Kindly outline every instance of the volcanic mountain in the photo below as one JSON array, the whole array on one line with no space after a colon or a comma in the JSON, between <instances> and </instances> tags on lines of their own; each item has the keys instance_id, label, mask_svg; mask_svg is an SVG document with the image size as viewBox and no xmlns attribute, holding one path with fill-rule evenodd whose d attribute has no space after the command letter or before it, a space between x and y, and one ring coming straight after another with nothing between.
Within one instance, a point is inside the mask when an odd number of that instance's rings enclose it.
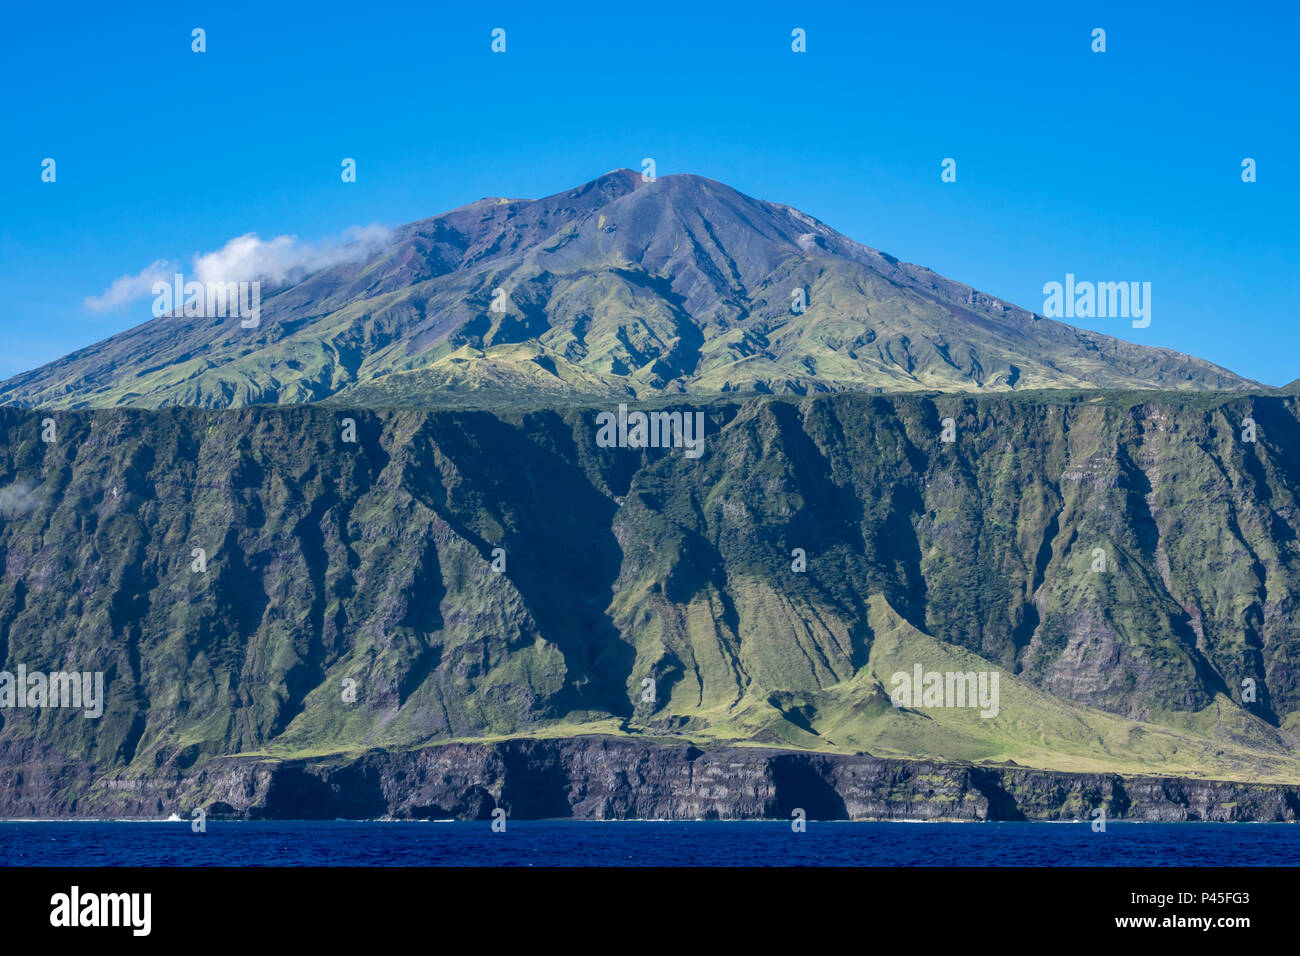
<instances>
[{"instance_id":1,"label":"volcanic mountain","mask_svg":"<svg viewBox=\"0 0 1300 956\"><path fill-rule=\"evenodd\" d=\"M617 172L543 200L486 200L393 231L383 250L265 290L261 321L163 316L0 386L0 817L192 815L309 818L588 817L791 818L1042 819L1280 820L1300 820L1300 394L1262 388L1197 359L1070 328L852 242L810 217L702 178ZM696 406L705 453L601 442L600 413L622 397ZM101 674L103 712L12 702L15 675ZM900 678L990 681L990 705L896 697Z\"/></svg>"},{"instance_id":2,"label":"volcanic mountain","mask_svg":"<svg viewBox=\"0 0 1300 956\"><path fill-rule=\"evenodd\" d=\"M623 168L574 189L538 200L486 199L394 230L383 251L274 288L264 285L261 324L246 330L237 319L164 315L0 384L0 404L65 407L284 404L336 399L354 404L401 405L454 394L647 398L658 394L965 391L1089 388L1233 390L1259 386L1213 364L1165 349L1140 346L1056 322L857 243L793 207L750 198L719 182L688 174L647 180Z\"/></svg>"}]
</instances>

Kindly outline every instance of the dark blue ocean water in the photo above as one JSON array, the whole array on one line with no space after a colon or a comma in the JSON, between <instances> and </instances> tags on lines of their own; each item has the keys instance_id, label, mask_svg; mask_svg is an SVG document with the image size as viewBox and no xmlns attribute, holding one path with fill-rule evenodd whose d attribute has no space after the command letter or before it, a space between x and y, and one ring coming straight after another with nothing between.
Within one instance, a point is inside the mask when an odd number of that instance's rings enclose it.
<instances>
[{"instance_id":1,"label":"dark blue ocean water","mask_svg":"<svg viewBox=\"0 0 1300 956\"><path fill-rule=\"evenodd\" d=\"M188 822L0 822L0 864L59 866L190 866L393 865L416 866L558 866L569 865L650 866L699 865L722 866L1201 866L1300 865L1300 824L1108 824L1106 833L1093 833L1089 824L1001 823L936 824L809 822L805 833L795 834L785 822L509 822L506 833L493 833L488 822L337 822L209 822L205 833L192 833Z\"/></svg>"}]
</instances>

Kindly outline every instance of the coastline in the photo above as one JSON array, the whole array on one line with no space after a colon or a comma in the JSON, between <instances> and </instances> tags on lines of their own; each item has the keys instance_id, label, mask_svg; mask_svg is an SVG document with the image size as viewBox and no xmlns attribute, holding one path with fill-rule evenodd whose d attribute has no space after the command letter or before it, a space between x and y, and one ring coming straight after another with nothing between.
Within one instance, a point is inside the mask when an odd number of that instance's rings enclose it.
<instances>
[{"instance_id":1,"label":"coastline","mask_svg":"<svg viewBox=\"0 0 1300 956\"><path fill-rule=\"evenodd\" d=\"M1087 822L1101 811L1108 822L1300 822L1300 786L1170 777L1053 771L1014 767L745 747L700 748L689 744L651 744L614 737L517 738L491 743L450 743L403 751L373 750L357 756L287 760L245 756L218 757L188 769L166 764L147 777L97 777L88 767L57 767L64 786L49 789L51 766L15 768L0 795L0 821L95 820L163 822L175 814L186 824L198 808L208 820L351 820L355 821L488 820L499 807L513 820L641 821L646 822L789 820L798 809L810 820L866 822Z\"/></svg>"}]
</instances>

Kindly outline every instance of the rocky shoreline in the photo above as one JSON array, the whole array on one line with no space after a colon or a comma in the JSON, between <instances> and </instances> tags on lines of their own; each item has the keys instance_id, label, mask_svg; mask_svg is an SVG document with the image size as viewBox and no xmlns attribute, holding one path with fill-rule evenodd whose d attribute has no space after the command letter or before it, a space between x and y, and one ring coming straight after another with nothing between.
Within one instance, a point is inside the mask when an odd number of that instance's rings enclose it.
<instances>
[{"instance_id":1,"label":"rocky shoreline","mask_svg":"<svg viewBox=\"0 0 1300 956\"><path fill-rule=\"evenodd\" d=\"M788 819L799 808L811 819L903 821L1090 820L1095 809L1104 807L1107 820L1163 822L1294 822L1300 819L1300 786L1034 770L1010 765L980 765L739 747L704 749L685 744L650 744L610 736L555 739L516 739L484 744L447 744L406 751L372 751L353 759L277 760L246 756L219 758L188 769L173 763L146 777L89 778L64 765L8 759L0 781L0 818L158 818L204 808L210 819L487 819L502 806L511 819L656 820Z\"/></svg>"}]
</instances>

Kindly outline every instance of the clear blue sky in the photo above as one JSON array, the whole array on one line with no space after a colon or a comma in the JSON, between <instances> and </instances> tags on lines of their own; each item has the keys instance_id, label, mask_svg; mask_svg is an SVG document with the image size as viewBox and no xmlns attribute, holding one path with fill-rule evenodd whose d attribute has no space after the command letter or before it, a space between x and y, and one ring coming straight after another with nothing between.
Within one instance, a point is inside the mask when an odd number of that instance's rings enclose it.
<instances>
[{"instance_id":1,"label":"clear blue sky","mask_svg":"<svg viewBox=\"0 0 1300 956\"><path fill-rule=\"evenodd\" d=\"M1079 320L1098 330L1199 355L1271 385L1300 378L1300 204L1297 40L1300 17L1291 3L706 3L343 3L11 4L0 41L0 377L32 367L150 317L148 299L102 315L86 311L81 300L158 259L188 260L246 232L313 240L372 222L395 226L489 195L536 198L654 156L659 175L689 171L721 180L749 194L795 205L860 241L1040 312L1043 283L1064 278L1151 281L1153 322L1141 331L1122 319ZM507 54L489 52L493 27L507 29ZM358 160L358 183L341 183L340 160ZM940 183L942 158L957 159L957 183ZM1242 158L1258 160L1258 183L1241 182ZM1090 52L1092 28L1107 29L1107 53ZM790 31L807 30L808 53L791 53ZM193 27L206 29L208 53L190 52ZM57 183L40 182L40 163L56 158Z\"/></svg>"}]
</instances>

